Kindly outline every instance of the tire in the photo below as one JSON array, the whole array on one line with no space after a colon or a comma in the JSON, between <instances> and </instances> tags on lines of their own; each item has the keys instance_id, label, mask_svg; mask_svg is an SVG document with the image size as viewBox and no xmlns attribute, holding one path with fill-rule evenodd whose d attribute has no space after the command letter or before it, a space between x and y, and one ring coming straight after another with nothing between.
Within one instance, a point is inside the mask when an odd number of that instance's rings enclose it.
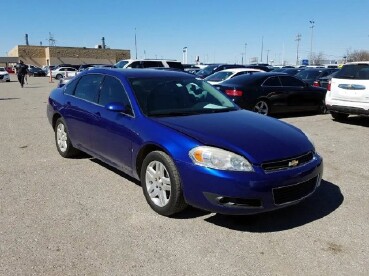
<instances>
[{"instance_id":1,"label":"tire","mask_svg":"<svg viewBox=\"0 0 369 276\"><path fill-rule=\"evenodd\" d=\"M75 156L79 153L79 151L73 147L68 134L68 130L64 121L61 117L56 122L54 130L55 132L55 140L57 149L59 153L62 157L67 158Z\"/></svg>"},{"instance_id":2,"label":"tire","mask_svg":"<svg viewBox=\"0 0 369 276\"><path fill-rule=\"evenodd\" d=\"M59 74L58 73L55 77L55 79L59 80L63 78L63 75Z\"/></svg>"},{"instance_id":3,"label":"tire","mask_svg":"<svg viewBox=\"0 0 369 276\"><path fill-rule=\"evenodd\" d=\"M327 108L325 104L325 100L324 102L323 100L319 107L319 113L322 114L327 114L328 112Z\"/></svg>"},{"instance_id":4,"label":"tire","mask_svg":"<svg viewBox=\"0 0 369 276\"><path fill-rule=\"evenodd\" d=\"M141 184L145 198L152 209L159 214L165 216L170 216L183 210L188 206L184 199L183 194L180 177L177 169L172 159L165 153L161 151L153 151L147 155L143 162L140 175L141 177Z\"/></svg>"},{"instance_id":5,"label":"tire","mask_svg":"<svg viewBox=\"0 0 369 276\"><path fill-rule=\"evenodd\" d=\"M266 115L270 114L270 107L269 103L265 100L258 100L254 106L253 109L254 112L264 115Z\"/></svg>"},{"instance_id":6,"label":"tire","mask_svg":"<svg viewBox=\"0 0 369 276\"><path fill-rule=\"evenodd\" d=\"M330 111L331 115L333 118L334 119L338 121L342 121L348 118L349 114L335 112L331 111L331 113Z\"/></svg>"}]
</instances>

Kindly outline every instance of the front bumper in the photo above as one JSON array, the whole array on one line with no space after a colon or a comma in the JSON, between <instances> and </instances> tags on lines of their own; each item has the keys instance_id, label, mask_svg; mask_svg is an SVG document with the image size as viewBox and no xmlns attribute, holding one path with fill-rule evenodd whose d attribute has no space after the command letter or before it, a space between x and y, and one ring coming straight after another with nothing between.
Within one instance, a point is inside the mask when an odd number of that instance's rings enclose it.
<instances>
[{"instance_id":1,"label":"front bumper","mask_svg":"<svg viewBox=\"0 0 369 276\"><path fill-rule=\"evenodd\" d=\"M215 170L186 163L177 163L178 168L181 176L183 189L185 198L188 204L208 211L225 214L252 214L270 211L296 204L314 193L320 184L323 172L323 159L316 153L312 161L299 167L266 173L261 167L254 167L255 172L235 172Z\"/></svg>"}]
</instances>

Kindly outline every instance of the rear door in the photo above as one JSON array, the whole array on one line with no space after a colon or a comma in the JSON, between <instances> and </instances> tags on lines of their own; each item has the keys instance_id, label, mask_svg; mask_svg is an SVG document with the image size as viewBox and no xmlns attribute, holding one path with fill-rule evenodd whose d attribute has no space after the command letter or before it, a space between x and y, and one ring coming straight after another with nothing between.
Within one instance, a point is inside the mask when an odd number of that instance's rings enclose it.
<instances>
[{"instance_id":1,"label":"rear door","mask_svg":"<svg viewBox=\"0 0 369 276\"><path fill-rule=\"evenodd\" d=\"M279 76L283 87L287 95L287 106L290 111L295 111L316 109L316 108L323 99L324 95L319 91L312 91L306 83L292 76Z\"/></svg>"},{"instance_id":2,"label":"rear door","mask_svg":"<svg viewBox=\"0 0 369 276\"><path fill-rule=\"evenodd\" d=\"M359 64L348 64L343 67L331 80L331 98L335 100L340 100L350 102L360 102L369 103L369 63L361 63Z\"/></svg>"}]
</instances>

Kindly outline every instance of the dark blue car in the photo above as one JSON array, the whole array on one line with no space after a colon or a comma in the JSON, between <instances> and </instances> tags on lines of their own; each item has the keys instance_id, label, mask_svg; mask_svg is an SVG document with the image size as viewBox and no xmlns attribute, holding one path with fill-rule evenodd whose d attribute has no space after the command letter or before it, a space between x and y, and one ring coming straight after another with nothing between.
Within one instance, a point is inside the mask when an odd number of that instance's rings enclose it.
<instances>
[{"instance_id":1,"label":"dark blue car","mask_svg":"<svg viewBox=\"0 0 369 276\"><path fill-rule=\"evenodd\" d=\"M229 98L206 82L192 75L183 72L165 71L150 69L97 69L81 73L66 85L51 92L47 109L48 118L55 132L56 146L61 156L70 157L83 151L141 181L144 195L151 208L161 215L170 216L183 210L188 205L219 213L232 214L248 214L269 211L297 203L312 194L320 184L323 171L323 163L312 143L304 133L295 127L276 119L240 109Z\"/></svg>"}]
</instances>

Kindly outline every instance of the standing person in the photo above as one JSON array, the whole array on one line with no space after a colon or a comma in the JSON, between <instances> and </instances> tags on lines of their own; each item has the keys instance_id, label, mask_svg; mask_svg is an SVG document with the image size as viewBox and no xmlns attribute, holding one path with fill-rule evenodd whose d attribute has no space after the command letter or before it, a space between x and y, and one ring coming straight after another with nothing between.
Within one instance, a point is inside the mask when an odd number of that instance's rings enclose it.
<instances>
[{"instance_id":1,"label":"standing person","mask_svg":"<svg viewBox=\"0 0 369 276\"><path fill-rule=\"evenodd\" d=\"M24 64L24 63L21 59L20 61L17 65L17 74L18 80L21 85L22 89L24 85L25 75L26 75L28 70L28 66Z\"/></svg>"}]
</instances>

